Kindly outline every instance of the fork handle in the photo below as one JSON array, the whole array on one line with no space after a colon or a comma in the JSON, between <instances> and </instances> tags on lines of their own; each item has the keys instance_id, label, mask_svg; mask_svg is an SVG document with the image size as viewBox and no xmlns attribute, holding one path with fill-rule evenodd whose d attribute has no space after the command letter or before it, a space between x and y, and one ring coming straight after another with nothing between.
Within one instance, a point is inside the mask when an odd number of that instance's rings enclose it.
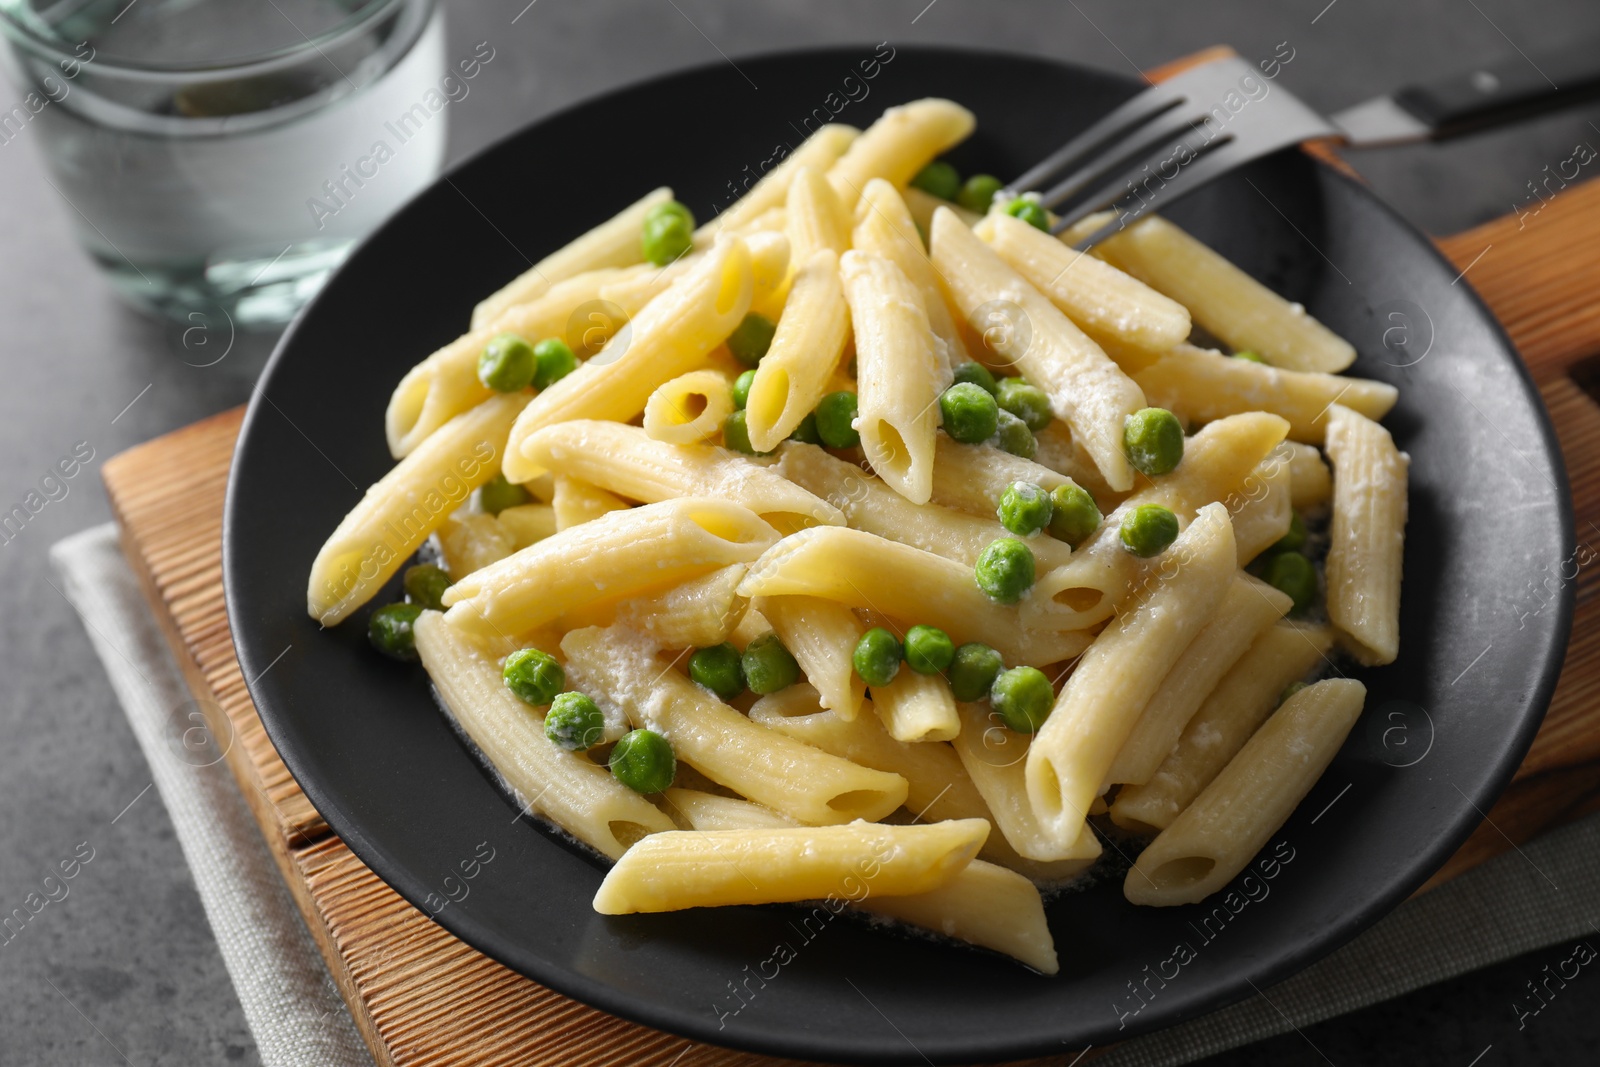
<instances>
[{"instance_id":1,"label":"fork handle","mask_svg":"<svg viewBox=\"0 0 1600 1067\"><path fill-rule=\"evenodd\" d=\"M1442 139L1549 111L1600 96L1600 42L1587 42L1531 53L1499 64L1484 66L1428 84L1403 88L1393 95L1395 102L1429 126L1431 138Z\"/></svg>"}]
</instances>

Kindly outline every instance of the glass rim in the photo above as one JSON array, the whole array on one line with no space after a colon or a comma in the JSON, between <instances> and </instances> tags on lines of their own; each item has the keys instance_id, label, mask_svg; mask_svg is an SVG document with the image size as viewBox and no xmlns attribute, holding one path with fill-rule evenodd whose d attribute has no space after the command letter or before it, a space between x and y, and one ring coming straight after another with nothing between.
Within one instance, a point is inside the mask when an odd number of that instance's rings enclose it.
<instances>
[{"instance_id":1,"label":"glass rim","mask_svg":"<svg viewBox=\"0 0 1600 1067\"><path fill-rule=\"evenodd\" d=\"M149 62L121 56L96 54L88 61L61 38L46 35L0 6L0 31L15 44L45 58L61 62L92 63L97 70L139 77L209 78L219 76L236 76L265 72L302 59L309 53L316 53L358 35L394 9L417 3L432 8L436 0L367 0L343 21L313 37L305 37L301 42L228 60L206 60L175 62Z\"/></svg>"}]
</instances>

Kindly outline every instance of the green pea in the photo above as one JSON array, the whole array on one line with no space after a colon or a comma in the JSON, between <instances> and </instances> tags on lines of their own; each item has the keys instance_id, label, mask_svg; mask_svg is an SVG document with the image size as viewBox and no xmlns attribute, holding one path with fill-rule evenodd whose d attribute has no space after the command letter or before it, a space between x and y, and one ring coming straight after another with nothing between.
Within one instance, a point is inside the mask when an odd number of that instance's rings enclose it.
<instances>
[{"instance_id":1,"label":"green pea","mask_svg":"<svg viewBox=\"0 0 1600 1067\"><path fill-rule=\"evenodd\" d=\"M735 409L741 410L747 408L749 393L757 372L754 368L742 372L735 380L731 388L731 394Z\"/></svg>"},{"instance_id":2,"label":"green pea","mask_svg":"<svg viewBox=\"0 0 1600 1067\"><path fill-rule=\"evenodd\" d=\"M689 658L688 669L691 680L712 692L724 701L730 701L744 691L745 684L741 666L741 654L734 645L725 642L719 645L697 649Z\"/></svg>"},{"instance_id":3,"label":"green pea","mask_svg":"<svg viewBox=\"0 0 1600 1067\"><path fill-rule=\"evenodd\" d=\"M1176 515L1170 509L1154 504L1141 504L1126 513L1120 523L1119 536L1122 544L1127 551L1141 558L1149 558L1159 554L1172 544L1179 532Z\"/></svg>"},{"instance_id":4,"label":"green pea","mask_svg":"<svg viewBox=\"0 0 1600 1067\"><path fill-rule=\"evenodd\" d=\"M1184 451L1184 435L1182 426L1172 412L1161 408L1144 408L1127 417L1124 426L1124 451L1129 462L1134 468L1151 477L1166 474L1179 465Z\"/></svg>"},{"instance_id":5,"label":"green pea","mask_svg":"<svg viewBox=\"0 0 1600 1067\"><path fill-rule=\"evenodd\" d=\"M410 661L418 659L414 641L413 625L423 610L422 604L410 603L393 603L376 609L369 620L368 635L370 643L380 652L396 660Z\"/></svg>"},{"instance_id":6,"label":"green pea","mask_svg":"<svg viewBox=\"0 0 1600 1067\"><path fill-rule=\"evenodd\" d=\"M497 516L505 508L523 505L530 502L531 496L522 486L509 482L501 472L497 474L480 489L479 501L484 511Z\"/></svg>"},{"instance_id":7,"label":"green pea","mask_svg":"<svg viewBox=\"0 0 1600 1067\"><path fill-rule=\"evenodd\" d=\"M442 596L452 583L446 571L435 564L418 564L408 568L403 575L403 588L408 599L426 609L443 610Z\"/></svg>"},{"instance_id":8,"label":"green pea","mask_svg":"<svg viewBox=\"0 0 1600 1067\"><path fill-rule=\"evenodd\" d=\"M990 693L994 680L1004 668L1003 659L998 651L981 643L967 643L956 649L949 671L949 679L953 695L958 701L969 702L983 699Z\"/></svg>"},{"instance_id":9,"label":"green pea","mask_svg":"<svg viewBox=\"0 0 1600 1067\"><path fill-rule=\"evenodd\" d=\"M1033 458L1037 450L1037 442L1032 432L1022 420L1008 411L1001 408L998 412L998 423L994 443L1005 452L1027 459Z\"/></svg>"},{"instance_id":10,"label":"green pea","mask_svg":"<svg viewBox=\"0 0 1600 1067\"><path fill-rule=\"evenodd\" d=\"M957 384L964 383L970 383L978 386L993 396L998 393L998 385L995 378L988 368L976 361L968 361L958 366L953 372L953 382Z\"/></svg>"},{"instance_id":11,"label":"green pea","mask_svg":"<svg viewBox=\"0 0 1600 1067\"><path fill-rule=\"evenodd\" d=\"M757 451L750 441L747 420L747 412L741 409L730 413L724 420L722 428L725 448L749 455L764 455L771 454Z\"/></svg>"},{"instance_id":12,"label":"green pea","mask_svg":"<svg viewBox=\"0 0 1600 1067\"><path fill-rule=\"evenodd\" d=\"M817 417L817 430L823 444L832 448L851 448L860 444L860 435L852 425L858 413L858 398L855 392L840 391L825 395L818 404L815 413Z\"/></svg>"},{"instance_id":13,"label":"green pea","mask_svg":"<svg viewBox=\"0 0 1600 1067\"><path fill-rule=\"evenodd\" d=\"M648 729L636 729L624 735L613 748L609 758L609 767L615 779L641 795L659 793L671 786L676 773L676 760L670 743L660 734Z\"/></svg>"},{"instance_id":14,"label":"green pea","mask_svg":"<svg viewBox=\"0 0 1600 1067\"><path fill-rule=\"evenodd\" d=\"M959 173L953 165L941 160L935 160L924 167L911 181L911 185L941 199L952 201L959 195L962 184Z\"/></svg>"},{"instance_id":15,"label":"green pea","mask_svg":"<svg viewBox=\"0 0 1600 1067\"><path fill-rule=\"evenodd\" d=\"M731 354L741 363L748 367L755 367L767 352L775 334L776 325L773 321L754 311L745 315L740 323L728 337L726 343Z\"/></svg>"},{"instance_id":16,"label":"green pea","mask_svg":"<svg viewBox=\"0 0 1600 1067\"><path fill-rule=\"evenodd\" d=\"M816 415L814 411L805 416L790 435L790 440L817 445L822 444L818 426L818 420Z\"/></svg>"},{"instance_id":17,"label":"green pea","mask_svg":"<svg viewBox=\"0 0 1600 1067\"><path fill-rule=\"evenodd\" d=\"M674 201L654 206L646 215L642 229L641 250L645 259L656 266L664 266L681 257L692 247L694 223L692 213L684 206Z\"/></svg>"},{"instance_id":18,"label":"green pea","mask_svg":"<svg viewBox=\"0 0 1600 1067\"><path fill-rule=\"evenodd\" d=\"M511 333L503 333L491 339L480 354L477 366L478 378L487 387L501 393L515 392L527 387L533 380L536 362L533 349L523 338Z\"/></svg>"},{"instance_id":19,"label":"green pea","mask_svg":"<svg viewBox=\"0 0 1600 1067\"><path fill-rule=\"evenodd\" d=\"M1301 515L1296 511L1292 511L1289 530L1267 550L1270 552L1299 551L1303 549L1308 537L1307 529Z\"/></svg>"},{"instance_id":20,"label":"green pea","mask_svg":"<svg viewBox=\"0 0 1600 1067\"><path fill-rule=\"evenodd\" d=\"M1282 552L1272 557L1267 565L1266 581L1293 599L1293 613L1303 613L1316 601L1318 587L1317 576L1314 566L1308 558L1297 552Z\"/></svg>"},{"instance_id":21,"label":"green pea","mask_svg":"<svg viewBox=\"0 0 1600 1067\"><path fill-rule=\"evenodd\" d=\"M1015 538L998 538L987 546L979 556L974 569L975 579L980 589L993 600L1008 604L1017 602L1035 582L1035 560L1032 552L1022 541Z\"/></svg>"},{"instance_id":22,"label":"green pea","mask_svg":"<svg viewBox=\"0 0 1600 1067\"><path fill-rule=\"evenodd\" d=\"M1302 690L1309 687L1305 681L1295 681L1290 683L1282 690L1279 700L1280 705L1287 701Z\"/></svg>"},{"instance_id":23,"label":"green pea","mask_svg":"<svg viewBox=\"0 0 1600 1067\"><path fill-rule=\"evenodd\" d=\"M741 658L741 665L748 688L754 693L765 695L779 691L799 681L800 673L798 663L776 634L769 631L749 643Z\"/></svg>"},{"instance_id":24,"label":"green pea","mask_svg":"<svg viewBox=\"0 0 1600 1067\"><path fill-rule=\"evenodd\" d=\"M875 627L865 632L858 640L852 655L852 663L857 674L871 687L879 687L890 684L898 672L903 653L901 642L890 630L880 627Z\"/></svg>"},{"instance_id":25,"label":"green pea","mask_svg":"<svg viewBox=\"0 0 1600 1067\"><path fill-rule=\"evenodd\" d=\"M1008 531L1020 537L1030 536L1045 528L1050 522L1054 510L1050 495L1037 485L1027 482L1017 481L1008 486L1002 493L996 513L998 519Z\"/></svg>"},{"instance_id":26,"label":"green pea","mask_svg":"<svg viewBox=\"0 0 1600 1067\"><path fill-rule=\"evenodd\" d=\"M997 178L988 174L976 174L966 180L956 197L958 204L965 209L980 214L987 214L995 196L1005 185Z\"/></svg>"},{"instance_id":27,"label":"green pea","mask_svg":"<svg viewBox=\"0 0 1600 1067\"><path fill-rule=\"evenodd\" d=\"M1069 482L1051 490L1052 513L1049 528L1052 535L1075 548L1099 528L1103 520L1102 514L1092 495L1075 483Z\"/></svg>"},{"instance_id":28,"label":"green pea","mask_svg":"<svg viewBox=\"0 0 1600 1067\"><path fill-rule=\"evenodd\" d=\"M937 674L951 665L955 651L953 642L946 632L930 625L919 624L911 627L907 632L904 644L904 655L906 663L917 673L926 675Z\"/></svg>"},{"instance_id":29,"label":"green pea","mask_svg":"<svg viewBox=\"0 0 1600 1067\"><path fill-rule=\"evenodd\" d=\"M1040 230L1049 233L1050 224L1048 214L1044 208L1036 201L1019 197L1008 204L1005 210L1007 214L1019 218Z\"/></svg>"},{"instance_id":30,"label":"green pea","mask_svg":"<svg viewBox=\"0 0 1600 1067\"><path fill-rule=\"evenodd\" d=\"M1260 364L1266 363L1256 352L1249 350L1243 350L1234 353L1234 358Z\"/></svg>"},{"instance_id":31,"label":"green pea","mask_svg":"<svg viewBox=\"0 0 1600 1067\"><path fill-rule=\"evenodd\" d=\"M996 399L999 406L1022 420L1031 431L1037 432L1047 427L1054 417L1048 395L1041 389L1020 377L1007 377L998 383Z\"/></svg>"},{"instance_id":32,"label":"green pea","mask_svg":"<svg viewBox=\"0 0 1600 1067\"><path fill-rule=\"evenodd\" d=\"M566 682L564 668L553 656L537 648L530 647L513 652L505 661L502 673L504 684L525 703L536 706L551 704L562 691Z\"/></svg>"},{"instance_id":33,"label":"green pea","mask_svg":"<svg viewBox=\"0 0 1600 1067\"><path fill-rule=\"evenodd\" d=\"M998 407L994 397L977 384L965 382L952 385L941 394L939 401L943 429L956 441L969 444L981 443L994 435L998 427Z\"/></svg>"},{"instance_id":34,"label":"green pea","mask_svg":"<svg viewBox=\"0 0 1600 1067\"><path fill-rule=\"evenodd\" d=\"M603 713L589 696L575 692L563 692L555 696L545 716L544 733L548 740L557 747L569 751L586 751L604 740L605 724Z\"/></svg>"},{"instance_id":35,"label":"green pea","mask_svg":"<svg viewBox=\"0 0 1600 1067\"><path fill-rule=\"evenodd\" d=\"M578 361L571 348L560 338L544 338L534 346L533 351L536 362L536 369L531 383L539 390L544 390L577 368Z\"/></svg>"},{"instance_id":36,"label":"green pea","mask_svg":"<svg viewBox=\"0 0 1600 1067\"><path fill-rule=\"evenodd\" d=\"M1020 666L1002 672L995 678L990 694L991 706L1008 728L1019 733L1033 733L1043 725L1053 709L1055 695L1048 678L1042 671L1030 666Z\"/></svg>"}]
</instances>

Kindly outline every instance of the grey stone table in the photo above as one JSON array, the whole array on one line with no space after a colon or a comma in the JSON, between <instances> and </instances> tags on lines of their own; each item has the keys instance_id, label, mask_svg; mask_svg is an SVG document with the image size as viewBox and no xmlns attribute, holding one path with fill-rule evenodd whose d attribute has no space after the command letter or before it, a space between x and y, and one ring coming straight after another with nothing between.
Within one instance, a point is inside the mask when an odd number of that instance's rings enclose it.
<instances>
[{"instance_id":1,"label":"grey stone table","mask_svg":"<svg viewBox=\"0 0 1600 1067\"><path fill-rule=\"evenodd\" d=\"M247 399L272 339L242 336L222 362L204 368L178 329L144 319L116 303L71 238L69 208L43 178L37 146L26 131L0 146L0 352L8 384L0 401L0 511L18 501L79 440L95 451L89 470L0 551L0 884L0 913L18 905L48 870L86 841L95 852L65 900L51 905L0 951L0 1064L251 1064L259 1061L165 813L78 620L52 583L45 556L50 542L109 516L96 476L101 461L124 448ZM1589 0L1236 0L1199 4L1175 0L990 3L944 0L713 3L709 0L651 0L627 4L548 0L447 0L452 50L487 39L497 51L467 98L451 106L450 158L459 159L533 118L594 93L674 68L783 47L845 42L962 43L1037 53L1128 72L1222 41L1248 56L1267 56L1284 40L1296 51L1282 83L1322 109L1336 109L1407 81L1588 36L1600 43L1600 6ZM1240 1064L1574 1064L1600 1061L1595 990L1575 988L1519 1030L1511 1005L1526 981L1567 951L1560 946L1218 1059ZM1430 232L1447 233L1505 213L1528 198L1527 183L1582 142L1600 145L1600 107L1589 107L1459 144L1369 153L1356 162L1378 192Z\"/></svg>"}]
</instances>

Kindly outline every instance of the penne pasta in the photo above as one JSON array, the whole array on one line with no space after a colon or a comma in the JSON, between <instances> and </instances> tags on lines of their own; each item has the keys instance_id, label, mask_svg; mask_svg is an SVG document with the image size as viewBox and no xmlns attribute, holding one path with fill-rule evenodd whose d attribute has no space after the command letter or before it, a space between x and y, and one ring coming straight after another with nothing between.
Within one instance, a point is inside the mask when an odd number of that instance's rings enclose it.
<instances>
[{"instance_id":1,"label":"penne pasta","mask_svg":"<svg viewBox=\"0 0 1600 1067\"><path fill-rule=\"evenodd\" d=\"M671 831L650 836L625 853L604 879L594 899L594 909L602 914L673 911L693 907L790 902L825 898L854 900L868 896L900 896L931 891L949 882L973 859L988 831L988 824L978 819L908 827L861 823L840 826L721 831Z\"/></svg>"},{"instance_id":2,"label":"penne pasta","mask_svg":"<svg viewBox=\"0 0 1600 1067\"><path fill-rule=\"evenodd\" d=\"M1196 903L1230 883L1290 816L1332 761L1362 711L1366 690L1358 680L1331 678L1308 687L1285 701L1193 803L1147 846L1125 878L1124 894L1131 903L1160 906Z\"/></svg>"},{"instance_id":3,"label":"penne pasta","mask_svg":"<svg viewBox=\"0 0 1600 1067\"><path fill-rule=\"evenodd\" d=\"M414 626L417 651L443 703L455 721L511 787L523 811L541 814L586 844L614 860L645 835L674 830L673 821L643 797L626 787L586 755L557 748L544 735L542 715L515 696L503 683L499 661L446 622L438 612L425 611Z\"/></svg>"},{"instance_id":4,"label":"penne pasta","mask_svg":"<svg viewBox=\"0 0 1600 1067\"><path fill-rule=\"evenodd\" d=\"M1327 451L1334 468L1333 515L1326 568L1328 614L1357 658L1368 665L1392 663L1398 654L1400 598L1407 507L1408 457L1397 449L1387 429L1343 405L1334 405L1329 420Z\"/></svg>"},{"instance_id":5,"label":"penne pasta","mask_svg":"<svg viewBox=\"0 0 1600 1067\"><path fill-rule=\"evenodd\" d=\"M797 260L798 267L768 351L759 364L749 390L746 408L747 428L752 447L761 452L771 451L789 436L827 393L850 335L849 310L838 271L838 257L831 249L821 249L803 261Z\"/></svg>"},{"instance_id":6,"label":"penne pasta","mask_svg":"<svg viewBox=\"0 0 1600 1067\"><path fill-rule=\"evenodd\" d=\"M1286 442L1289 453L1291 505L1298 510L1307 510L1316 508L1328 502L1332 494L1332 477L1330 469L1315 446L1294 442Z\"/></svg>"},{"instance_id":7,"label":"penne pasta","mask_svg":"<svg viewBox=\"0 0 1600 1067\"><path fill-rule=\"evenodd\" d=\"M510 307L527 303L541 296L552 287L580 273L608 267L624 267L642 262L641 234L645 217L651 208L672 201L672 189L664 187L654 190L613 217L543 259L476 306L472 316L473 329L489 324Z\"/></svg>"},{"instance_id":8,"label":"penne pasta","mask_svg":"<svg viewBox=\"0 0 1600 1067\"><path fill-rule=\"evenodd\" d=\"M792 262L798 265L807 262L817 251L828 250L840 256L850 248L849 216L826 178L820 172L802 167L794 175L786 201L786 231L791 247Z\"/></svg>"},{"instance_id":9,"label":"penne pasta","mask_svg":"<svg viewBox=\"0 0 1600 1067\"><path fill-rule=\"evenodd\" d=\"M1057 699L1055 707L1033 739L1025 765L1028 794L1042 830L1060 846L1069 846L1082 832L1089 808L1148 701L1203 627L1212 605L1221 600L1236 571L1236 548L1225 507L1209 503L1163 556L1161 570L1099 635L1080 660Z\"/></svg>"},{"instance_id":10,"label":"penne pasta","mask_svg":"<svg viewBox=\"0 0 1600 1067\"><path fill-rule=\"evenodd\" d=\"M796 660L808 681L817 694L821 707L828 709L845 723L857 718L865 693L865 683L855 671L852 658L855 646L866 628L848 606L829 600L807 596L761 597L755 609L766 619Z\"/></svg>"},{"instance_id":11,"label":"penne pasta","mask_svg":"<svg viewBox=\"0 0 1600 1067\"><path fill-rule=\"evenodd\" d=\"M949 211L935 212L931 240L931 258L953 303L970 322L985 308L1003 301L1026 327L992 332L995 356L1049 395L1053 413L1067 424L1079 448L1090 457L1110 488L1123 492L1133 486L1133 472L1122 449L1125 418L1146 406L1144 392L1095 343Z\"/></svg>"},{"instance_id":12,"label":"penne pasta","mask_svg":"<svg viewBox=\"0 0 1600 1067\"><path fill-rule=\"evenodd\" d=\"M957 644L979 641L998 649L1010 663L1052 663L1072 658L1089 645L1090 635L1083 631L1060 631L1023 625L1017 609L992 602L977 587L970 568L935 555L859 531L838 527L820 527L788 536L758 560L740 588L746 596L812 596L875 611L904 622L923 623L943 628Z\"/></svg>"},{"instance_id":13,"label":"penne pasta","mask_svg":"<svg viewBox=\"0 0 1600 1067\"><path fill-rule=\"evenodd\" d=\"M643 430L651 439L671 444L694 444L709 440L720 434L723 420L735 409L728 379L718 371L707 369L683 374L660 386L650 396L644 409Z\"/></svg>"},{"instance_id":14,"label":"penne pasta","mask_svg":"<svg viewBox=\"0 0 1600 1067\"><path fill-rule=\"evenodd\" d=\"M672 661L657 654L649 639L621 627L574 629L561 640L570 679L604 708L616 708L637 728L652 729L669 740L677 758L718 784L808 824L829 825L882 818L904 803L908 786L899 776L862 767L792 740L757 724L671 668Z\"/></svg>"},{"instance_id":15,"label":"penne pasta","mask_svg":"<svg viewBox=\"0 0 1600 1067\"><path fill-rule=\"evenodd\" d=\"M703 831L788 828L803 825L792 817L747 800L723 796L692 789L673 787L662 793L663 804L681 829Z\"/></svg>"},{"instance_id":16,"label":"penne pasta","mask_svg":"<svg viewBox=\"0 0 1600 1067\"><path fill-rule=\"evenodd\" d=\"M1151 215L1096 245L1096 254L1188 308L1197 323L1235 349L1254 351L1270 364L1291 370L1330 373L1341 371L1355 361L1355 348L1310 316L1301 305L1287 302L1217 253L1167 220Z\"/></svg>"},{"instance_id":17,"label":"penne pasta","mask_svg":"<svg viewBox=\"0 0 1600 1067\"><path fill-rule=\"evenodd\" d=\"M855 423L867 461L884 482L913 504L925 504L931 497L939 395L947 368L914 285L889 259L853 250L840 260L840 273L855 333L858 370L859 411Z\"/></svg>"},{"instance_id":18,"label":"penne pasta","mask_svg":"<svg viewBox=\"0 0 1600 1067\"><path fill-rule=\"evenodd\" d=\"M504 508L496 517L501 526L510 537L513 551L523 548L558 531L555 510L551 504L534 503Z\"/></svg>"},{"instance_id":19,"label":"penne pasta","mask_svg":"<svg viewBox=\"0 0 1600 1067\"><path fill-rule=\"evenodd\" d=\"M934 503L986 518L995 516L1000 497L1011 484L1019 481L1033 483L1048 491L1072 482L1071 478L1039 463L1013 455L989 444L965 445L941 434L936 442L931 499Z\"/></svg>"},{"instance_id":20,"label":"penne pasta","mask_svg":"<svg viewBox=\"0 0 1600 1067\"><path fill-rule=\"evenodd\" d=\"M857 220L852 236L853 248L886 258L897 266L918 291L933 334L942 347L943 362L950 373L969 359L960 330L947 303L922 239L904 200L892 184L882 179L875 179L867 184L857 209ZM951 381L950 375L941 371L939 389L947 388Z\"/></svg>"},{"instance_id":21,"label":"penne pasta","mask_svg":"<svg viewBox=\"0 0 1600 1067\"><path fill-rule=\"evenodd\" d=\"M524 440L523 453L535 464L631 499L652 503L687 495L714 497L740 504L785 530L820 524L843 524L843 513L770 469L730 450L706 444L678 445L652 440L645 430L604 420L571 420L546 427Z\"/></svg>"},{"instance_id":22,"label":"penne pasta","mask_svg":"<svg viewBox=\"0 0 1600 1067\"><path fill-rule=\"evenodd\" d=\"M437 531L442 561L447 572L455 581L509 556L516 548L513 538L495 516L484 513L465 513L448 518Z\"/></svg>"},{"instance_id":23,"label":"penne pasta","mask_svg":"<svg viewBox=\"0 0 1600 1067\"><path fill-rule=\"evenodd\" d=\"M566 476L554 477L554 489L551 505L557 531L563 530L597 518L610 512L627 509L631 505L614 494L579 479Z\"/></svg>"},{"instance_id":24,"label":"penne pasta","mask_svg":"<svg viewBox=\"0 0 1600 1067\"><path fill-rule=\"evenodd\" d=\"M1131 734L1118 752L1104 784L1139 783L1147 782L1161 765L1202 703L1258 637L1291 610L1292 600L1282 592L1245 574L1236 575L1214 615L1174 664L1144 708Z\"/></svg>"},{"instance_id":25,"label":"penne pasta","mask_svg":"<svg viewBox=\"0 0 1600 1067\"><path fill-rule=\"evenodd\" d=\"M932 195L917 187L908 185L901 189L902 196L924 243L931 230L933 213L941 207L951 211L968 227L976 227L984 216L961 207L957 204Z\"/></svg>"},{"instance_id":26,"label":"penne pasta","mask_svg":"<svg viewBox=\"0 0 1600 1067\"><path fill-rule=\"evenodd\" d=\"M778 539L775 531L746 508L720 500L688 497L611 513L544 539L453 584L443 596L449 622L466 631L488 635L518 633L583 609L593 609L643 594L661 592L681 582L733 564L751 562Z\"/></svg>"},{"instance_id":27,"label":"penne pasta","mask_svg":"<svg viewBox=\"0 0 1600 1067\"><path fill-rule=\"evenodd\" d=\"M1286 443L1280 445L1247 476L1241 491L1230 495L1226 502L1229 507L1235 533L1239 565L1243 567L1285 536L1289 531L1292 519L1289 456Z\"/></svg>"},{"instance_id":28,"label":"penne pasta","mask_svg":"<svg viewBox=\"0 0 1600 1067\"><path fill-rule=\"evenodd\" d=\"M1281 622L1262 632L1195 712L1177 743L1146 784L1124 786L1109 809L1115 824L1138 833L1154 833L1167 827L1216 776L1278 704L1284 688L1324 663L1334 637L1331 628Z\"/></svg>"},{"instance_id":29,"label":"penne pasta","mask_svg":"<svg viewBox=\"0 0 1600 1067\"><path fill-rule=\"evenodd\" d=\"M726 641L744 618L751 602L736 591L748 569L747 565L740 563L727 566L681 583L662 593L628 599L608 619L603 613L590 624L608 624L613 620L643 632L665 649L710 647Z\"/></svg>"},{"instance_id":30,"label":"penne pasta","mask_svg":"<svg viewBox=\"0 0 1600 1067\"><path fill-rule=\"evenodd\" d=\"M961 724L949 685L941 675L923 675L902 664L890 683L872 688L873 705L885 730L893 740L906 743L925 743L951 740L960 732ZM872 624L889 626L889 620L876 615L868 620Z\"/></svg>"},{"instance_id":31,"label":"penne pasta","mask_svg":"<svg viewBox=\"0 0 1600 1067\"><path fill-rule=\"evenodd\" d=\"M1336 402L1376 420L1385 416L1397 400L1397 389L1385 383L1336 375L1285 370L1182 345L1134 375L1150 403L1173 411L1179 418L1193 424L1204 424L1226 416L1253 411L1268 411L1283 417L1289 424L1288 436L1294 441L1321 445L1326 431L1329 408Z\"/></svg>"},{"instance_id":32,"label":"penne pasta","mask_svg":"<svg viewBox=\"0 0 1600 1067\"><path fill-rule=\"evenodd\" d=\"M855 140L828 172L828 178L845 210L852 211L868 183L875 178L883 178L896 187L905 187L919 171L937 156L969 136L975 126L975 118L969 110L949 100L928 98L889 108Z\"/></svg>"},{"instance_id":33,"label":"penne pasta","mask_svg":"<svg viewBox=\"0 0 1600 1067\"><path fill-rule=\"evenodd\" d=\"M368 489L318 552L311 569L307 590L307 612L324 626L335 626L370 598L475 489L494 477L497 461L504 456L509 429L528 400L526 393L498 396L452 419Z\"/></svg>"}]
</instances>

